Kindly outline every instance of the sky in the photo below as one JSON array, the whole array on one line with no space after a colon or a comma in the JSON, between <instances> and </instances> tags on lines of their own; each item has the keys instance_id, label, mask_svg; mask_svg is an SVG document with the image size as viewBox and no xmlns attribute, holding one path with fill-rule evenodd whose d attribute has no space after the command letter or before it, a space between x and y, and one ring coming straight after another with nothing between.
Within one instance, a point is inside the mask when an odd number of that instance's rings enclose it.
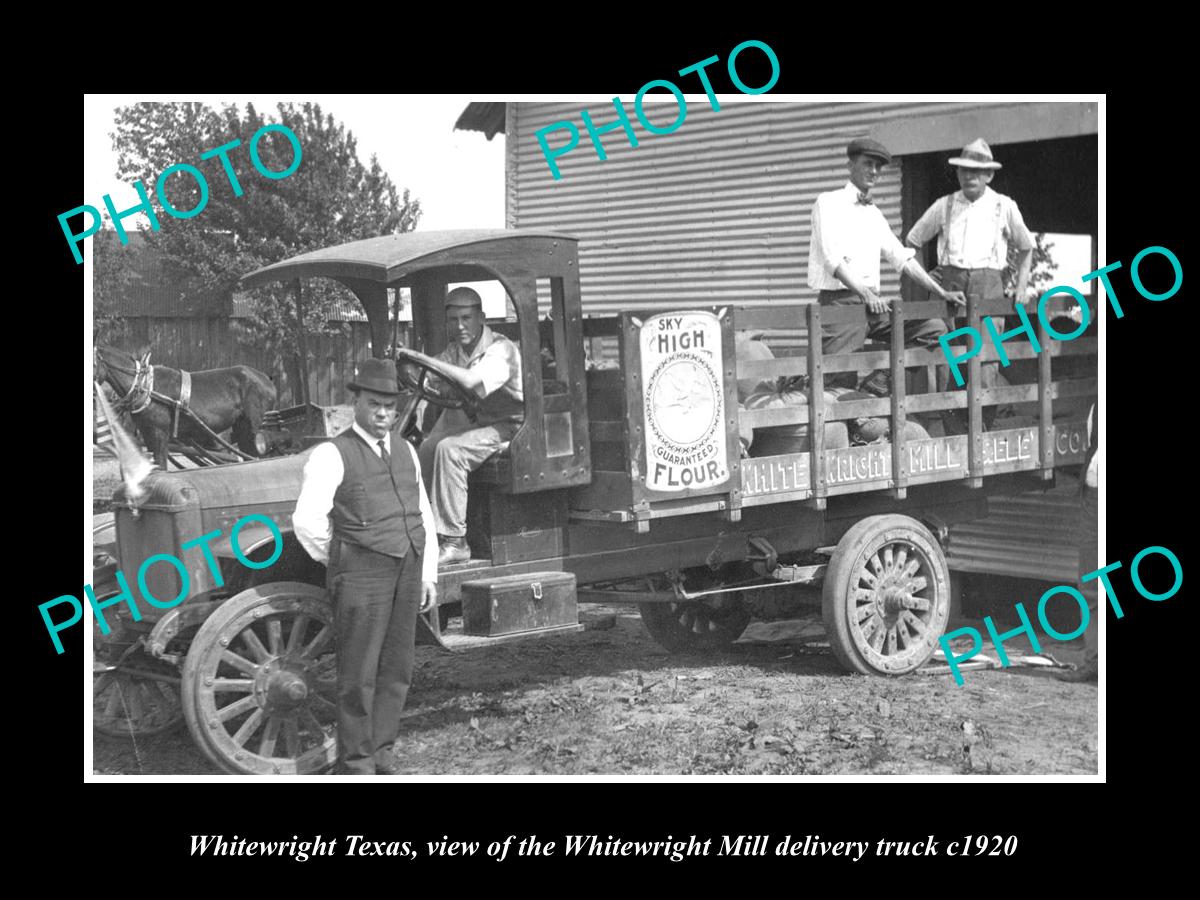
<instances>
[{"instance_id":1,"label":"sky","mask_svg":"<svg viewBox=\"0 0 1200 900\"><path fill-rule=\"evenodd\" d=\"M139 200L132 186L115 178L117 157L112 148L113 112L116 107L142 101L199 101L211 104L253 102L262 113L273 112L278 101L312 101L344 124L357 138L359 157L366 164L373 153L399 190L409 189L412 197L420 200L423 212L419 229L504 228L504 139L502 133L489 141L481 132L453 130L454 123L472 97L465 95L144 95L106 95L84 96L85 155L84 202L102 208L102 196L109 193L118 211L134 205ZM198 159L178 161L197 164Z\"/></svg>"}]
</instances>

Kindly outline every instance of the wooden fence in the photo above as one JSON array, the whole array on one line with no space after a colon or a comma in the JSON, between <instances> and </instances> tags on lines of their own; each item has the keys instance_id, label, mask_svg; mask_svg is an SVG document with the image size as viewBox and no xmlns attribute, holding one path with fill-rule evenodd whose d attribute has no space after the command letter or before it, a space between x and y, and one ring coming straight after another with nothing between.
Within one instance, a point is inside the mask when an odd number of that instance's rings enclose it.
<instances>
[{"instance_id":1,"label":"wooden fence","mask_svg":"<svg viewBox=\"0 0 1200 900\"><path fill-rule=\"evenodd\" d=\"M125 318L125 332L109 343L131 352L146 346L152 350L152 363L193 371L245 364L269 375L277 387L279 408L296 405L301 402L283 363L236 328L228 317L201 317L191 318L138 316ZM307 340L309 363L308 381L311 402L321 405L345 404L345 384L353 378L355 363L369 356L369 328L365 321L342 322L347 331L346 336L309 335Z\"/></svg>"}]
</instances>

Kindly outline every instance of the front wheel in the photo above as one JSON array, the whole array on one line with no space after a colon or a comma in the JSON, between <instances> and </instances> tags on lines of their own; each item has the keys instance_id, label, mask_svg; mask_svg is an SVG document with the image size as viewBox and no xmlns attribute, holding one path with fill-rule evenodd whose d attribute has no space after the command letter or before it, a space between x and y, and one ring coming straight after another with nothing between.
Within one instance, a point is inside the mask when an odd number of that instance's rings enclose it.
<instances>
[{"instance_id":1,"label":"front wheel","mask_svg":"<svg viewBox=\"0 0 1200 900\"><path fill-rule=\"evenodd\" d=\"M883 515L866 518L851 528L839 542L826 573L822 598L823 619L834 655L849 671L865 674L902 675L916 670L931 657L948 622L950 601L950 573L941 547L925 525L904 515Z\"/></svg>"},{"instance_id":2,"label":"front wheel","mask_svg":"<svg viewBox=\"0 0 1200 900\"><path fill-rule=\"evenodd\" d=\"M277 582L252 587L227 600L203 623L191 644L182 673L183 712L195 741L218 767L232 774L315 774L335 762L336 753L336 666L332 612L325 590L299 582Z\"/></svg>"}]
</instances>

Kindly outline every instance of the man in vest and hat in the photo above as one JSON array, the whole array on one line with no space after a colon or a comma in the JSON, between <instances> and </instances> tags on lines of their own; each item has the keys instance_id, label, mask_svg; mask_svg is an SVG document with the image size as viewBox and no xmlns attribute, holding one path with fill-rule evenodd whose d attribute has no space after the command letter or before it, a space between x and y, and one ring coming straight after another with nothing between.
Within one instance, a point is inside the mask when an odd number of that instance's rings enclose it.
<instances>
[{"instance_id":1,"label":"man in vest and hat","mask_svg":"<svg viewBox=\"0 0 1200 900\"><path fill-rule=\"evenodd\" d=\"M487 326L479 293L468 287L458 287L447 293L444 306L448 346L436 358L406 349L405 355L424 362L443 379L452 382L477 399L472 410L444 408L418 449L422 467L433 503L433 516L440 546L439 565L449 565L471 560L466 527L469 474L495 453L506 448L523 421L524 411L521 359L516 344Z\"/></svg>"},{"instance_id":2,"label":"man in vest and hat","mask_svg":"<svg viewBox=\"0 0 1200 900\"><path fill-rule=\"evenodd\" d=\"M851 141L846 148L849 181L841 188L818 195L811 211L812 231L808 264L808 286L818 291L818 300L823 306L862 305L866 306L866 322L828 323L823 330L822 352L826 355L859 351L867 337L884 341L891 339L890 301L879 296L881 256L899 273L904 273L947 302L963 303L965 299L956 289L939 286L914 258L915 250L903 246L870 195L885 166L891 162L891 155L882 143L862 136ZM904 346L938 347L938 338L948 330L941 319L916 319L904 321ZM853 372L826 375L826 386L855 386L858 377ZM891 393L886 371L871 376L881 383L880 393Z\"/></svg>"},{"instance_id":3,"label":"man in vest and hat","mask_svg":"<svg viewBox=\"0 0 1200 900\"><path fill-rule=\"evenodd\" d=\"M314 448L303 470L303 482L292 519L297 539L313 559L327 565L327 581L333 607L337 657L338 774L396 774L399 770L393 747L399 733L400 718L412 679L417 614L435 606L437 595L437 550L431 524L432 516L414 447L391 431L397 412L398 391L395 364L389 359L367 359L358 368L355 380L350 382L355 419L350 428Z\"/></svg>"},{"instance_id":4,"label":"man in vest and hat","mask_svg":"<svg viewBox=\"0 0 1200 900\"><path fill-rule=\"evenodd\" d=\"M1010 197L995 192L988 186L1001 164L995 161L987 141L979 137L964 147L960 156L949 158L949 164L955 167L960 190L940 198L930 206L908 233L906 242L917 249L937 235L939 269L936 273L944 288L961 291L979 301L1003 300L1004 296L1003 275L1008 263L1010 246L1018 251L1014 303L1025 303L1030 276L1034 241L1015 202ZM992 363L984 366L984 387L993 386L999 365ZM986 419L994 418L994 408L985 409ZM996 321L1002 333L1004 323Z\"/></svg>"},{"instance_id":5,"label":"man in vest and hat","mask_svg":"<svg viewBox=\"0 0 1200 900\"><path fill-rule=\"evenodd\" d=\"M1004 298L1003 273L1007 266L1010 245L1018 251L1014 302L1024 302L1029 282L1034 242L1017 205L1010 197L995 192L988 186L1002 165L993 158L989 145L980 137L964 147L960 156L949 158L949 164L955 167L960 190L940 198L930 206L908 233L906 240L911 247L918 248L937 235L938 239L938 260L943 287L990 300Z\"/></svg>"}]
</instances>

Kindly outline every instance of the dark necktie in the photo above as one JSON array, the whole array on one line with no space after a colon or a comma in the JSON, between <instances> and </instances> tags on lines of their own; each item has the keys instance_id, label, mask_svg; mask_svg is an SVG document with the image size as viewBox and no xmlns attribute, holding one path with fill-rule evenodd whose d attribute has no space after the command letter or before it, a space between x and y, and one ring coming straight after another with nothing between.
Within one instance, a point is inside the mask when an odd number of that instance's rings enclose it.
<instances>
[{"instance_id":1,"label":"dark necktie","mask_svg":"<svg viewBox=\"0 0 1200 900\"><path fill-rule=\"evenodd\" d=\"M873 205L873 201L870 199L866 193L859 193L856 201L857 205Z\"/></svg>"},{"instance_id":2,"label":"dark necktie","mask_svg":"<svg viewBox=\"0 0 1200 900\"><path fill-rule=\"evenodd\" d=\"M397 496L402 498L401 492L395 481L395 475L390 464L390 455L387 450L383 438L377 441L382 460L387 470Z\"/></svg>"}]
</instances>

